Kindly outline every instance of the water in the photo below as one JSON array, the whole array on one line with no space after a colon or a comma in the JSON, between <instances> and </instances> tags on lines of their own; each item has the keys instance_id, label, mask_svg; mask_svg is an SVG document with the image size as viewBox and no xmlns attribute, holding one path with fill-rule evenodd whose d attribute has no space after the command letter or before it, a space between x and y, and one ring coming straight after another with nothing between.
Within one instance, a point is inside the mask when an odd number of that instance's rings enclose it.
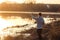
<instances>
[{"instance_id":1,"label":"water","mask_svg":"<svg viewBox=\"0 0 60 40\"><path fill-rule=\"evenodd\" d=\"M27 38L28 39L27 37L31 37L32 38L32 34L36 34L34 33L35 31L33 31L33 33L32 32L31 33L29 33L31 31L32 28L34 29L34 28L36 28L36 24L34 24L35 20L31 18L30 14L31 12L28 13L28 12L24 13L22 12L21 14L19 11L18 13L12 13L12 12L8 12L8 13L7 12L6 13L5 12L0 15L0 23L1 25L0 25L0 29L1 31L0 31L0 37L1 37L1 40L4 40L5 37L7 37L7 36L11 36L13 40L16 39L16 37L18 37L17 39L21 39L21 38L19 38L20 36L19 35L21 35L24 36L24 38ZM53 18L50 18L46 16L46 17L44 17L45 23L50 23L52 21ZM28 33L27 32L22 34L22 35L21 32L25 32L25 31L30 30ZM57 20L60 20L60 18L56 18ZM36 14L38 14L38 12ZM7 40L9 40L8 38ZM22 39L23 39L23 36ZM22 15L24 15L22 16ZM18 26L20 26L18 27ZM45 12L46 13L46 12ZM5 14L4 13L5 13ZM11 14L10 13L11 13ZM56 13L55 13L56 14ZM47 14L46 14L47 15ZM4 16L4 17L3 17ZM34 37L34 36L33 36Z\"/></svg>"},{"instance_id":2,"label":"water","mask_svg":"<svg viewBox=\"0 0 60 40\"><path fill-rule=\"evenodd\" d=\"M6 27L20 25L18 26L29 24L34 24L35 20L32 19L31 14L31 13L38 14L40 12L25 12L13 11L0 11L1 16L0 14L0 22L1 20L0 24L2 25L0 25L2 28L1 29L5 28ZM51 22L53 18L54 20L54 17L56 20L60 20L60 18L58 18L57 14L60 15L60 13L47 12L42 12L44 17L44 19L46 24ZM53 17L49 16L52 15ZM46 16L44 16L45 13ZM57 16L55 17L54 15L55 15ZM47 14L51 14L49 15Z\"/></svg>"}]
</instances>

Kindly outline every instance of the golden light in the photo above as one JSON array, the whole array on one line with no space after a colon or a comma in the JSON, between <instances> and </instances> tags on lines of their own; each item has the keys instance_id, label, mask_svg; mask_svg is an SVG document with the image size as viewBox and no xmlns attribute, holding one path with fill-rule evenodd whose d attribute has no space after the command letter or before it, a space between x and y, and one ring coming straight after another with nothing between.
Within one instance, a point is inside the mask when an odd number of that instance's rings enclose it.
<instances>
[{"instance_id":1,"label":"golden light","mask_svg":"<svg viewBox=\"0 0 60 40\"><path fill-rule=\"evenodd\" d=\"M60 4L60 0L36 0L36 3L40 3L49 4Z\"/></svg>"},{"instance_id":2,"label":"golden light","mask_svg":"<svg viewBox=\"0 0 60 40\"><path fill-rule=\"evenodd\" d=\"M39 3L50 4L60 4L60 0L0 0L0 3L6 2L9 3L30 3L30 2L38 4L36 3Z\"/></svg>"},{"instance_id":3,"label":"golden light","mask_svg":"<svg viewBox=\"0 0 60 40\"><path fill-rule=\"evenodd\" d=\"M7 26L12 26L12 24L8 22L8 21L4 19L0 16L0 31L4 30L2 29L9 27Z\"/></svg>"},{"instance_id":4,"label":"golden light","mask_svg":"<svg viewBox=\"0 0 60 40\"><path fill-rule=\"evenodd\" d=\"M3 19L1 15L0 17L0 31L1 31L5 28L18 25L21 26L19 25L31 24L33 22L27 22L32 20L26 19L24 19L20 17L15 17L15 20L13 16L12 17L8 17L8 19ZM25 21L24 22L24 20L25 20Z\"/></svg>"},{"instance_id":5,"label":"golden light","mask_svg":"<svg viewBox=\"0 0 60 40\"><path fill-rule=\"evenodd\" d=\"M8 17L8 19L7 20L2 18L0 15L0 31L4 29L5 28L12 26L20 25L19 26L21 25L30 24L34 23L34 21L28 19L24 19L20 17L15 17L15 20L13 16L12 17ZM48 21L48 19L44 18L46 22L47 23L52 21Z\"/></svg>"},{"instance_id":6,"label":"golden light","mask_svg":"<svg viewBox=\"0 0 60 40\"><path fill-rule=\"evenodd\" d=\"M20 17L15 16L7 17L7 19L3 19L1 15L0 17L0 34L1 40L2 40L9 35L13 37L20 35L22 35L20 33L16 33L16 32L20 32L24 31L29 30L33 27L36 28L36 24L34 24L34 20L31 20L26 18L24 19ZM21 26L22 25L26 25L27 24L31 24L24 27L21 27L17 28L19 27L11 28L13 27L9 28L8 29L7 27L19 25ZM32 34L26 33L28 34L24 33L24 35L23 33L24 37L28 37ZM48 21L46 18L45 17L45 21ZM5 30L2 29L7 28ZM47 22L47 23L48 23L49 22Z\"/></svg>"},{"instance_id":7,"label":"golden light","mask_svg":"<svg viewBox=\"0 0 60 40\"><path fill-rule=\"evenodd\" d=\"M5 0L0 0L0 3L3 3L4 1Z\"/></svg>"},{"instance_id":8,"label":"golden light","mask_svg":"<svg viewBox=\"0 0 60 40\"><path fill-rule=\"evenodd\" d=\"M24 3L25 0L8 0L9 2L14 3Z\"/></svg>"}]
</instances>

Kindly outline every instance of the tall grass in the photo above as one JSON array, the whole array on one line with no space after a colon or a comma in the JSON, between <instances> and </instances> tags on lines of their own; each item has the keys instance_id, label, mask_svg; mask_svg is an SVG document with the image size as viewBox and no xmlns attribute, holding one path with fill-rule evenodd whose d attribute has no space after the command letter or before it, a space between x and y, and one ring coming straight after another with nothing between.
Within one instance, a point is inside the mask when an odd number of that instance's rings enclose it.
<instances>
[{"instance_id":1,"label":"tall grass","mask_svg":"<svg viewBox=\"0 0 60 40\"><path fill-rule=\"evenodd\" d=\"M31 27L31 24L30 26L28 25L24 25L23 27L19 26L17 26L5 29L6 30L11 29L8 31L14 32L13 36L12 34L11 36L10 34L6 36L1 36L0 39L3 40L38 40L38 36L36 30L36 28L35 27ZM59 40L60 38L60 21L52 21L51 23L47 24L46 23L43 29L42 36L44 40ZM31 29L28 29L29 28ZM16 36L15 37L15 35L16 35Z\"/></svg>"}]
</instances>

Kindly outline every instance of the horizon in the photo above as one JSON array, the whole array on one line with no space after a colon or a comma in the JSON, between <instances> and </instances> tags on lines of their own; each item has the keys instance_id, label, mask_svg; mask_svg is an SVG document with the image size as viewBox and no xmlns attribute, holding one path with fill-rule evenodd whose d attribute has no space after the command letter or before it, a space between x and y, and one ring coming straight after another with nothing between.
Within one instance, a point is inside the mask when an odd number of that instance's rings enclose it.
<instances>
[{"instance_id":1,"label":"horizon","mask_svg":"<svg viewBox=\"0 0 60 40\"><path fill-rule=\"evenodd\" d=\"M38 4L42 3L47 4L60 4L60 0L47 0L49 1L45 0L28 0L30 1L26 0L0 0L0 4L5 3L3 2L8 3L10 3L15 4L13 3L21 4L25 3L26 4L33 3L34 4Z\"/></svg>"}]
</instances>

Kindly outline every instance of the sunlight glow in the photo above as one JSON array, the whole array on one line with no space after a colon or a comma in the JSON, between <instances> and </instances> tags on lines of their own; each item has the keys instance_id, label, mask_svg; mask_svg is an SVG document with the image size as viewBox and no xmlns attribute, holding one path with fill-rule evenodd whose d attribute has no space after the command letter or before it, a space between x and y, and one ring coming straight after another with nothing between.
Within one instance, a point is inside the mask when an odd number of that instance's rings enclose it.
<instances>
[{"instance_id":1,"label":"sunlight glow","mask_svg":"<svg viewBox=\"0 0 60 40\"><path fill-rule=\"evenodd\" d=\"M40 3L49 4L60 4L60 0L36 0L36 3Z\"/></svg>"},{"instance_id":2,"label":"sunlight glow","mask_svg":"<svg viewBox=\"0 0 60 40\"><path fill-rule=\"evenodd\" d=\"M32 21L28 19L24 19L20 17L16 17L12 16L13 17L7 17L7 19L3 19L1 15L0 18L0 30L3 30L5 28L18 25L21 26L21 25L32 24ZM28 22L29 21L31 22Z\"/></svg>"},{"instance_id":3,"label":"sunlight glow","mask_svg":"<svg viewBox=\"0 0 60 40\"><path fill-rule=\"evenodd\" d=\"M5 28L12 25L12 23L11 25L8 21L7 23L7 20L3 19L0 15L0 31Z\"/></svg>"},{"instance_id":4,"label":"sunlight glow","mask_svg":"<svg viewBox=\"0 0 60 40\"><path fill-rule=\"evenodd\" d=\"M34 24L34 20L33 19L31 20L29 19L16 16L6 17L8 18L4 19L2 18L4 17L0 16L0 32L1 40L2 40L9 35L13 37L19 36L20 34L21 36L20 32L24 31L29 30L32 28L36 28L36 24ZM21 34L25 36L23 37L28 37L32 35L28 33L27 34L25 33L23 34ZM48 22L49 19L50 18L47 19L45 18L44 18L47 24L49 21ZM27 26L23 26L24 25L25 25L28 24ZM19 27L17 27L18 24ZM19 33L17 33L18 31ZM13 26L14 26L14 27L13 28ZM21 26L21 25L22 25L22 26Z\"/></svg>"},{"instance_id":5,"label":"sunlight glow","mask_svg":"<svg viewBox=\"0 0 60 40\"><path fill-rule=\"evenodd\" d=\"M16 29L17 25L19 26L28 24L32 24L33 22L32 21L28 19L24 19L20 17L13 16L9 17L6 18L8 19L3 19L2 15L1 17L0 15L0 32L1 40L5 38L4 37L9 35L14 37L20 35L20 33L18 34L15 33L18 32L19 32L28 30L32 28L32 26L28 27L27 26L25 27L17 28ZM26 37L30 36L30 34L22 34ZM15 28L12 28L12 26L16 26ZM29 21L29 22L28 23L28 21ZM8 27L8 28L7 29L7 27Z\"/></svg>"},{"instance_id":6,"label":"sunlight glow","mask_svg":"<svg viewBox=\"0 0 60 40\"><path fill-rule=\"evenodd\" d=\"M4 30L2 29L13 26L20 25L18 26L29 24L33 24L35 22L33 20L25 19L24 19L20 17L16 17L12 16L13 17L7 17L7 19L3 19L1 15L0 18L0 30ZM50 23L51 21L50 22L49 18L44 18L45 22L46 23Z\"/></svg>"},{"instance_id":7,"label":"sunlight glow","mask_svg":"<svg viewBox=\"0 0 60 40\"><path fill-rule=\"evenodd\" d=\"M24 0L8 0L9 2L14 3L24 3Z\"/></svg>"},{"instance_id":8,"label":"sunlight glow","mask_svg":"<svg viewBox=\"0 0 60 40\"><path fill-rule=\"evenodd\" d=\"M4 1L5 0L0 0L0 3L3 3Z\"/></svg>"},{"instance_id":9,"label":"sunlight glow","mask_svg":"<svg viewBox=\"0 0 60 40\"><path fill-rule=\"evenodd\" d=\"M60 4L60 0L0 0L0 3L6 2L7 3L20 3L18 4L25 3L31 3L31 2L36 4L40 3L49 4Z\"/></svg>"}]
</instances>

